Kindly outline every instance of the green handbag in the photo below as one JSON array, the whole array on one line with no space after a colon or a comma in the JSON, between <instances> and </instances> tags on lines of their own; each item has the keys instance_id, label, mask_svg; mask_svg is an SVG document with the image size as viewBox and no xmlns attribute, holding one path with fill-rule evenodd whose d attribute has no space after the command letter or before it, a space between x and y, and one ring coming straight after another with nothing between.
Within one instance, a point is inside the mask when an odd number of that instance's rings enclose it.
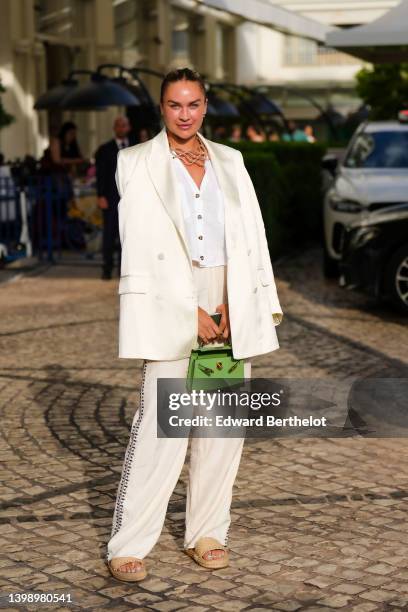
<instances>
[{"instance_id":1,"label":"green handbag","mask_svg":"<svg viewBox=\"0 0 408 612\"><path fill-rule=\"evenodd\" d=\"M189 392L193 390L211 390L224 388L243 383L244 379L244 359L234 359L231 344L226 344L219 348L208 345L192 350L189 362L186 385Z\"/></svg>"}]
</instances>

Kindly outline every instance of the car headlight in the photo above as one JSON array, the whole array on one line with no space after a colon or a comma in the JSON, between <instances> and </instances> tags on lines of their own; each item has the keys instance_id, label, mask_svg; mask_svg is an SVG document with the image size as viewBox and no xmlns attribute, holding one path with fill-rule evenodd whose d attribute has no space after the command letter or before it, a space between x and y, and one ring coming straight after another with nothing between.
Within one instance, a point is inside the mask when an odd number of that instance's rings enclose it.
<instances>
[{"instance_id":1,"label":"car headlight","mask_svg":"<svg viewBox=\"0 0 408 612\"><path fill-rule=\"evenodd\" d=\"M354 235L351 242L353 248L361 248L369 242L374 239L379 235L380 231L379 227L369 227L365 228L360 228Z\"/></svg>"},{"instance_id":2,"label":"car headlight","mask_svg":"<svg viewBox=\"0 0 408 612\"><path fill-rule=\"evenodd\" d=\"M361 212L363 208L361 204L355 201L342 198L334 192L329 194L329 201L330 207L334 210L342 212L353 213L357 213Z\"/></svg>"}]
</instances>

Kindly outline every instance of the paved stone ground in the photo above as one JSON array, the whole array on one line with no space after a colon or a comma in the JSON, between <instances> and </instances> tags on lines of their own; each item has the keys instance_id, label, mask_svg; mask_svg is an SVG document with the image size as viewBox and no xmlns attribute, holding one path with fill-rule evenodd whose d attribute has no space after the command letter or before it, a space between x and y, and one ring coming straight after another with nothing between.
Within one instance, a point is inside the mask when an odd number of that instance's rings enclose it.
<instances>
[{"instance_id":1,"label":"paved stone ground","mask_svg":"<svg viewBox=\"0 0 408 612\"><path fill-rule=\"evenodd\" d=\"M2 508L0 527L0 606L6 609L115 610L281 610L353 610L360 612L383 610L408 610L408 452L405 438L247 439L235 489L229 542L232 560L229 568L211 573L197 566L181 552L186 478L185 468L173 495L161 539L148 558L149 577L137 586L114 581L104 565L105 546L110 532L113 506L130 424L137 406L142 364L138 361L117 359L117 308L116 281L102 283L97 269L59 266L0 285L0 377ZM285 318L278 330L281 349L253 361L253 377L344 378L351 376L405 376L408 362L408 320L360 295L350 293L321 278L318 250L312 249L282 261L275 268ZM8 593L56 593L71 597L72 603L17 605L8 603Z\"/></svg>"}]
</instances>

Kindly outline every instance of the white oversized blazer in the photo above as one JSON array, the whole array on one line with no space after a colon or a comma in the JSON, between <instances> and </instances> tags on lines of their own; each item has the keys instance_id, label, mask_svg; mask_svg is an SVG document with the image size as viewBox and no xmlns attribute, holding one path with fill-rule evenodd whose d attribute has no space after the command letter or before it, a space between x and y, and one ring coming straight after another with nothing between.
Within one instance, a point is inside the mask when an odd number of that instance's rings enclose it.
<instances>
[{"instance_id":1,"label":"white oversized blazer","mask_svg":"<svg viewBox=\"0 0 408 612\"><path fill-rule=\"evenodd\" d=\"M158 360L175 360L188 357L197 339L198 323L198 304L191 262L187 244L182 211L165 127L152 140L119 150L115 178L120 196L119 209L119 229L122 248L121 276L119 283L120 305L119 336L119 357ZM199 134L209 153L225 202L225 228L227 259L227 288L233 353L235 358L245 358L266 353L279 348L275 326L279 324L283 316L278 297L258 201L241 153L234 148L210 141Z\"/></svg>"}]
</instances>

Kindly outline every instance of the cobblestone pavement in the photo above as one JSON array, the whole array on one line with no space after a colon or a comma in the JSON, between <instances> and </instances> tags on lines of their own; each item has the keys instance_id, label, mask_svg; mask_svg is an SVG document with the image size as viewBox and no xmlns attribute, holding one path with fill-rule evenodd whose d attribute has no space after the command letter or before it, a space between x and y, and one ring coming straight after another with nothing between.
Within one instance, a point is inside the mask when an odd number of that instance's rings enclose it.
<instances>
[{"instance_id":1,"label":"cobblestone pavement","mask_svg":"<svg viewBox=\"0 0 408 612\"><path fill-rule=\"evenodd\" d=\"M141 361L117 360L117 283L99 281L99 269L59 266L0 285L0 383L2 490L0 585L3 609L116 610L269 610L292 611L352 610L362 612L381 610L408 610L408 452L405 438L247 439L234 492L230 533L231 567L214 572L203 570L182 553L186 472L185 467L172 497L161 538L147 560L149 577L137 586L118 582L109 575L104 561L118 479L141 383ZM278 263L275 268L285 318L278 330L281 349L253 361L253 377L328 377L406 375L408 335L407 320L359 295L340 290L334 281L322 281L317 250L313 249ZM23 592L32 594L55 593L71 597L72 603L16 605L8 602L8 594Z\"/></svg>"}]
</instances>

